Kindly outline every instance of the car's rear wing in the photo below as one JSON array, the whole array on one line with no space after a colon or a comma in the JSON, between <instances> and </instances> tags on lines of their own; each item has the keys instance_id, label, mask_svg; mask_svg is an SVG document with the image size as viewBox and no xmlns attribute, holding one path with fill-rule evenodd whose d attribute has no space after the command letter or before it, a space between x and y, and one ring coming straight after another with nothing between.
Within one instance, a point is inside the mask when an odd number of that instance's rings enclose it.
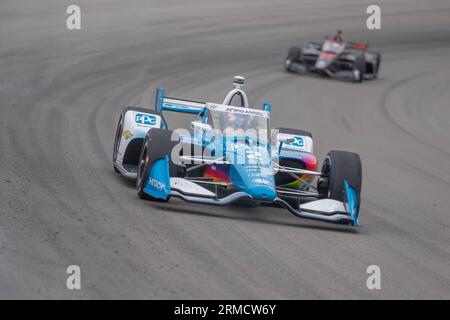
<instances>
[{"instance_id":1,"label":"car's rear wing","mask_svg":"<svg viewBox=\"0 0 450 320\"><path fill-rule=\"evenodd\" d=\"M175 112L192 114L201 115L205 111L206 107L206 103L197 101L175 98L165 96L165 92L164 88L158 88L156 93L155 110L161 116L163 123L163 127L167 128L167 124L165 120L163 115L163 111L168 111Z\"/></svg>"}]
</instances>

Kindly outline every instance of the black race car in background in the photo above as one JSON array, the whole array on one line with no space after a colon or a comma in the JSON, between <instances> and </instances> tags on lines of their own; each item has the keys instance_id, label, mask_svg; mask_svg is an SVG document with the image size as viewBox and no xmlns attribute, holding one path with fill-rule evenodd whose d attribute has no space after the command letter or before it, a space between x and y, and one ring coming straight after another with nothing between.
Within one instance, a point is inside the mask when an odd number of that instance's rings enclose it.
<instances>
[{"instance_id":1,"label":"black race car in background","mask_svg":"<svg viewBox=\"0 0 450 320\"><path fill-rule=\"evenodd\" d=\"M368 50L368 44L337 41L332 39L326 39L323 43L309 42L302 48L296 47L290 47L285 63L285 67L288 72L301 73L313 72L337 78L349 79L355 82L360 82L377 78L381 60L381 54L377 52Z\"/></svg>"}]
</instances>

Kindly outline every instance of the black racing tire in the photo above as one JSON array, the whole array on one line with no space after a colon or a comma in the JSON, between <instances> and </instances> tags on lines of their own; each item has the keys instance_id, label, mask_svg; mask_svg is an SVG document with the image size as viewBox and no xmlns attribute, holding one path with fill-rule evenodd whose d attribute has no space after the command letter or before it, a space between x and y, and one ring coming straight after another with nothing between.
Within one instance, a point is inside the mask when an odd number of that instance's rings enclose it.
<instances>
[{"instance_id":1,"label":"black racing tire","mask_svg":"<svg viewBox=\"0 0 450 320\"><path fill-rule=\"evenodd\" d=\"M379 71L381 63L381 55L380 53L376 53L377 59L376 57L377 63L377 67L374 73L374 78L375 80L378 76Z\"/></svg>"},{"instance_id":2,"label":"black racing tire","mask_svg":"<svg viewBox=\"0 0 450 320\"><path fill-rule=\"evenodd\" d=\"M358 209L359 211L361 189L362 185L362 169L361 160L358 154L352 152L332 150L327 155L323 163L322 170L322 176L317 183L317 187L320 197L334 199L340 201L345 201L345 195L344 191L345 189L344 183L345 179L355 192L358 200Z\"/></svg>"},{"instance_id":3,"label":"black racing tire","mask_svg":"<svg viewBox=\"0 0 450 320\"><path fill-rule=\"evenodd\" d=\"M115 164L117 157L118 150L119 148L119 144L121 137L123 133L123 127L124 115L123 111L122 111L119 118L117 126L116 131L113 149L113 166L114 170L118 173L120 173L120 171L116 168Z\"/></svg>"},{"instance_id":4,"label":"black racing tire","mask_svg":"<svg viewBox=\"0 0 450 320\"><path fill-rule=\"evenodd\" d=\"M120 171L116 168L115 164L119 147L120 140L123 133L123 129L125 116L126 112L131 110L132 111L148 113L158 115L154 111L140 107L130 106L126 106L128 107L123 108L120 114L118 122L116 129L116 131L113 148L113 153L112 157L113 163L113 167L116 173L120 173Z\"/></svg>"},{"instance_id":5,"label":"black racing tire","mask_svg":"<svg viewBox=\"0 0 450 320\"><path fill-rule=\"evenodd\" d=\"M365 62L364 55L359 55L357 57L353 67L353 81L361 83L363 81L365 73Z\"/></svg>"},{"instance_id":6,"label":"black racing tire","mask_svg":"<svg viewBox=\"0 0 450 320\"><path fill-rule=\"evenodd\" d=\"M299 62L301 58L302 51L301 48L297 47L291 47L288 52L288 54L285 60L285 67L286 71L291 71L290 66L292 62Z\"/></svg>"},{"instance_id":7,"label":"black racing tire","mask_svg":"<svg viewBox=\"0 0 450 320\"><path fill-rule=\"evenodd\" d=\"M154 162L162 158L166 155L169 155L169 171L170 177L178 177L179 167L172 162L171 155L173 148L180 142L177 140L172 142L172 137L173 131L166 129L153 128L148 131L141 149L139 160L136 184L138 196L142 199L160 202L166 202L169 200L170 196L166 200L152 197L143 191Z\"/></svg>"}]
</instances>

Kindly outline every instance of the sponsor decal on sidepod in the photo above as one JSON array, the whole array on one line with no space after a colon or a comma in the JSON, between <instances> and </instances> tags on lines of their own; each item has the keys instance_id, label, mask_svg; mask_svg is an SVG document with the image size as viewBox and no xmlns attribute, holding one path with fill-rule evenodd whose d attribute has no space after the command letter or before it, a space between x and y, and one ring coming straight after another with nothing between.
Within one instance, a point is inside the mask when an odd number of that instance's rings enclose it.
<instances>
[{"instance_id":1,"label":"sponsor decal on sidepod","mask_svg":"<svg viewBox=\"0 0 450 320\"><path fill-rule=\"evenodd\" d=\"M123 137L127 140L133 136L133 133L129 130L125 130L123 133Z\"/></svg>"},{"instance_id":2,"label":"sponsor decal on sidepod","mask_svg":"<svg viewBox=\"0 0 450 320\"><path fill-rule=\"evenodd\" d=\"M298 147L303 147L304 145L304 141L302 137L298 136L294 136L294 137L286 141L285 144L288 145Z\"/></svg>"},{"instance_id":3,"label":"sponsor decal on sidepod","mask_svg":"<svg viewBox=\"0 0 450 320\"><path fill-rule=\"evenodd\" d=\"M138 113L135 116L135 121L137 124L146 125L155 125L156 123L156 117L151 115Z\"/></svg>"}]
</instances>

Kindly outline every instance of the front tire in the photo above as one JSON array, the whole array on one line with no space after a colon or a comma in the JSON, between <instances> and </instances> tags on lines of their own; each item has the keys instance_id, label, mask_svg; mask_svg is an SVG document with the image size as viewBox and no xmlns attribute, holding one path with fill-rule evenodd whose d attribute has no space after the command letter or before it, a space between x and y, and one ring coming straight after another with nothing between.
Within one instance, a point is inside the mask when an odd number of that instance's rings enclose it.
<instances>
[{"instance_id":1,"label":"front tire","mask_svg":"<svg viewBox=\"0 0 450 320\"><path fill-rule=\"evenodd\" d=\"M285 67L286 71L291 72L292 72L291 65L294 62L299 62L301 58L301 54L302 52L301 48L297 47L291 47L288 52L288 54L285 60Z\"/></svg>"},{"instance_id":2,"label":"front tire","mask_svg":"<svg viewBox=\"0 0 450 320\"><path fill-rule=\"evenodd\" d=\"M362 55L358 57L355 62L352 73L353 73L353 81L361 83L363 81L365 74L365 63L364 56Z\"/></svg>"},{"instance_id":3,"label":"front tire","mask_svg":"<svg viewBox=\"0 0 450 320\"><path fill-rule=\"evenodd\" d=\"M178 138L177 136L173 136L173 131L165 129L153 128L148 131L148 132L143 143L139 159L136 184L138 196L142 199L161 202L166 202L169 200L170 196L166 199L155 198L144 192L144 188L148 181L149 175L154 162L165 157L167 154L169 157L169 175L173 177L178 175L178 166L172 162L171 155L173 148L179 143L178 140L173 141L172 138Z\"/></svg>"},{"instance_id":4,"label":"front tire","mask_svg":"<svg viewBox=\"0 0 450 320\"><path fill-rule=\"evenodd\" d=\"M323 163L322 170L322 176L317 183L317 187L320 197L334 199L341 202L346 201L344 189L345 191L344 181L346 180L355 192L358 200L358 210L359 210L362 181L362 169L361 160L358 154L352 152L331 150L327 155Z\"/></svg>"}]
</instances>

